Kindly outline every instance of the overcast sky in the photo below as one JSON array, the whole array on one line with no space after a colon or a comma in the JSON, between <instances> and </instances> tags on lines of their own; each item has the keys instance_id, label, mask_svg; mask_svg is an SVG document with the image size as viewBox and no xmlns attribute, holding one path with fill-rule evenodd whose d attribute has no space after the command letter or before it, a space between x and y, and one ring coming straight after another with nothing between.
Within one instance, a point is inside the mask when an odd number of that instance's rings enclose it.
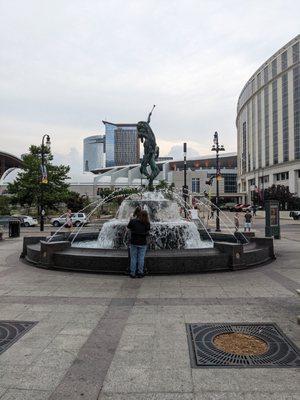
<instances>
[{"instance_id":1,"label":"overcast sky","mask_svg":"<svg viewBox=\"0 0 300 400\"><path fill-rule=\"evenodd\" d=\"M283 45L299 33L300 2L287 0L219 1L181 0L177 1L165 0L108 1L94 0L0 0L0 149L19 155L25 152L31 143L39 144L44 133L50 133L53 151L59 160L72 164L74 173L82 168L82 141L85 136L104 132L103 119L115 122L135 122L145 119L153 104L157 104L151 123L163 156L173 147L187 141L190 148L203 155L209 153L213 133L216 129L227 151L236 151L236 132L235 123L237 99L245 83L260 65Z\"/></svg>"}]
</instances>

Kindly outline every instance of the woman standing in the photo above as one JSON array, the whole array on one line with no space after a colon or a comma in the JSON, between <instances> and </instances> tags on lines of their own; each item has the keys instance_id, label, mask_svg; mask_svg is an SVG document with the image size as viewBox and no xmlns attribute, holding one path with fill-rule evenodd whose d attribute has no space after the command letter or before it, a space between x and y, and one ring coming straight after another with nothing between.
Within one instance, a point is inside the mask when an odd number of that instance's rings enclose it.
<instances>
[{"instance_id":1,"label":"woman standing","mask_svg":"<svg viewBox=\"0 0 300 400\"><path fill-rule=\"evenodd\" d=\"M127 228L131 231L130 246L130 277L133 278L137 277L140 278L144 277L144 261L147 248L147 236L149 233L150 228L150 224L148 215L147 211L143 210L137 215L137 217L130 220Z\"/></svg>"}]
</instances>

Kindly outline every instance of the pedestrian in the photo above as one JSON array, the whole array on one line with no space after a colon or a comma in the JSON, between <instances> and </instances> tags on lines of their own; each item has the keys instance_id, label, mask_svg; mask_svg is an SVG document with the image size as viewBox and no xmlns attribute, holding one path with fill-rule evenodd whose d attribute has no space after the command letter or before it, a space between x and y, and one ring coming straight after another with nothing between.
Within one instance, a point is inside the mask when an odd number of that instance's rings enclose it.
<instances>
[{"instance_id":1,"label":"pedestrian","mask_svg":"<svg viewBox=\"0 0 300 400\"><path fill-rule=\"evenodd\" d=\"M68 228L72 228L73 225L72 220L72 211L69 209L68 208L66 215L66 221L65 226Z\"/></svg>"},{"instance_id":2,"label":"pedestrian","mask_svg":"<svg viewBox=\"0 0 300 400\"><path fill-rule=\"evenodd\" d=\"M213 205L211 205L211 211L210 218L213 219L214 218L215 206Z\"/></svg>"},{"instance_id":3,"label":"pedestrian","mask_svg":"<svg viewBox=\"0 0 300 400\"><path fill-rule=\"evenodd\" d=\"M255 204L253 204L252 208L253 216L257 216L256 215L257 208Z\"/></svg>"},{"instance_id":4,"label":"pedestrian","mask_svg":"<svg viewBox=\"0 0 300 400\"><path fill-rule=\"evenodd\" d=\"M142 210L137 217L130 220L127 228L131 231L130 244L130 277L133 278L137 277L142 279L144 276L144 261L147 248L147 237L149 233L150 229L150 225L149 218L147 211Z\"/></svg>"},{"instance_id":5,"label":"pedestrian","mask_svg":"<svg viewBox=\"0 0 300 400\"><path fill-rule=\"evenodd\" d=\"M244 231L246 232L247 228L250 233L251 227L252 215L250 211L248 209L247 211L244 218L245 218L245 219Z\"/></svg>"},{"instance_id":6,"label":"pedestrian","mask_svg":"<svg viewBox=\"0 0 300 400\"><path fill-rule=\"evenodd\" d=\"M236 212L234 218L235 231L237 232L239 229L239 216L238 212Z\"/></svg>"}]
</instances>

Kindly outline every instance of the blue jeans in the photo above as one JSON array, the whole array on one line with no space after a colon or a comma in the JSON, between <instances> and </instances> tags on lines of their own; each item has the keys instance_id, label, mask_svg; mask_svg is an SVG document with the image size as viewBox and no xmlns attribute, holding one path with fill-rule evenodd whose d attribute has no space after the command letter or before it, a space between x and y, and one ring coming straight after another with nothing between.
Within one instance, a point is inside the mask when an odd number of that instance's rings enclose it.
<instances>
[{"instance_id":1,"label":"blue jeans","mask_svg":"<svg viewBox=\"0 0 300 400\"><path fill-rule=\"evenodd\" d=\"M134 275L136 274L136 270L139 274L144 274L144 261L147 248L147 245L130 245L130 273Z\"/></svg>"}]
</instances>

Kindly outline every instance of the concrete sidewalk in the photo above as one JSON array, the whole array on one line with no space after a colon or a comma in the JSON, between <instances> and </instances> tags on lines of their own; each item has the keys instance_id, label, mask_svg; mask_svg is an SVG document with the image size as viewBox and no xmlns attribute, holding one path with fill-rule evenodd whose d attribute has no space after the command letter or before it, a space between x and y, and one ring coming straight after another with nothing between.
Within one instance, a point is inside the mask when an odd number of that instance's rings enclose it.
<instances>
[{"instance_id":1,"label":"concrete sidewalk","mask_svg":"<svg viewBox=\"0 0 300 400\"><path fill-rule=\"evenodd\" d=\"M69 399L108 400L183 400L229 399L250 400L295 400L300 398L299 370L291 368L229 369L192 369L190 365L185 323L200 322L275 322L300 347L299 328L296 323L299 303L296 290L300 285L300 248L297 242L284 239L275 242L278 259L271 264L246 271L180 276L147 277L142 280L131 280L124 276L115 276L71 273L38 269L20 262L21 239L0 242L0 320L38 321L37 325L0 356L0 400L65 400ZM300 239L300 228L297 234Z\"/></svg>"}]
</instances>

